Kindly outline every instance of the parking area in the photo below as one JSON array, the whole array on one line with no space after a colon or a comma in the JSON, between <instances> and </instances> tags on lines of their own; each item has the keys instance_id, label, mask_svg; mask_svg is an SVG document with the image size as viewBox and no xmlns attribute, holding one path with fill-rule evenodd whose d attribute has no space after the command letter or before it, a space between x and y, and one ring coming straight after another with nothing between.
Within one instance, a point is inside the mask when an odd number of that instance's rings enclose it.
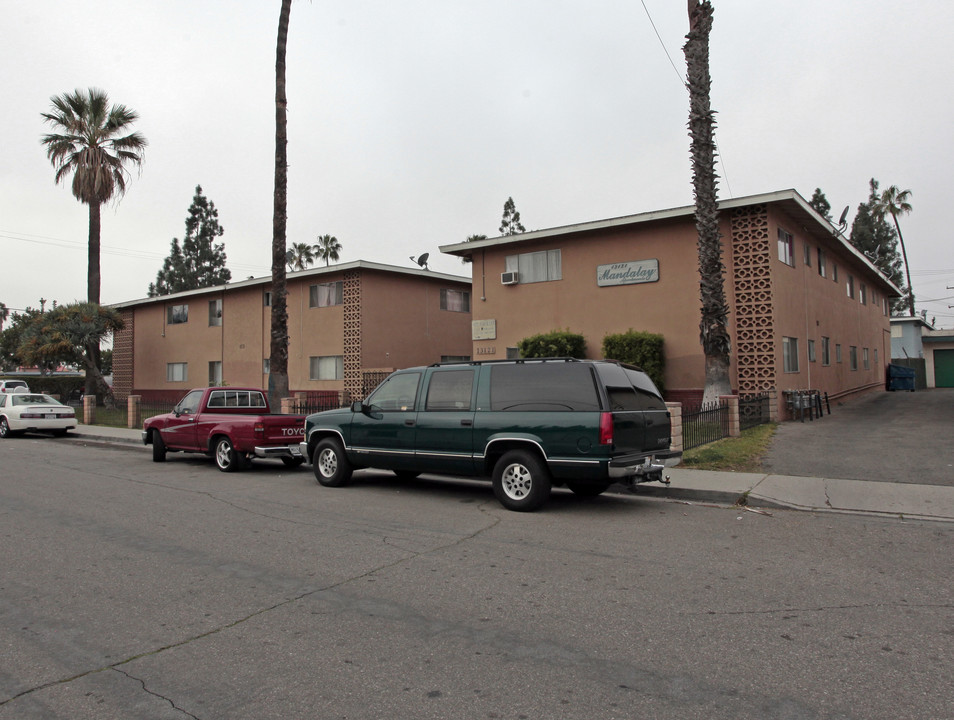
<instances>
[{"instance_id":1,"label":"parking area","mask_svg":"<svg viewBox=\"0 0 954 720\"><path fill-rule=\"evenodd\" d=\"M954 486L954 389L932 389L918 392L877 392L848 402L832 403L831 413L813 421L789 421L780 425L772 445L762 464L767 473L784 475Z\"/></svg>"}]
</instances>

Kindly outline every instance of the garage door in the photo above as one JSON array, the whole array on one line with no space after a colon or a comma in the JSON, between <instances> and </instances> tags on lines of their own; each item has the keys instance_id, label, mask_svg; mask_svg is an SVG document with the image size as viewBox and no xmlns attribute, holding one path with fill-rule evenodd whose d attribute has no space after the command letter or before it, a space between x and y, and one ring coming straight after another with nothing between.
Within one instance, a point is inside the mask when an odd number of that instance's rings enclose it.
<instances>
[{"instance_id":1,"label":"garage door","mask_svg":"<svg viewBox=\"0 0 954 720\"><path fill-rule=\"evenodd\" d=\"M954 387L954 349L934 350L935 383L936 387Z\"/></svg>"}]
</instances>

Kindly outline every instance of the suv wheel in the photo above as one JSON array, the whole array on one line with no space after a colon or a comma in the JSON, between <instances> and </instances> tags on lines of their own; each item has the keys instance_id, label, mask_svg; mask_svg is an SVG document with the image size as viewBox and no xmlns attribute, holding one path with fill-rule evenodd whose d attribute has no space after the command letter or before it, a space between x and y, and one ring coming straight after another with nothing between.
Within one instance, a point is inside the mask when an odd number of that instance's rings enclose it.
<instances>
[{"instance_id":1,"label":"suv wheel","mask_svg":"<svg viewBox=\"0 0 954 720\"><path fill-rule=\"evenodd\" d=\"M344 485L350 480L352 473L352 467L345 454L340 442L332 438L324 438L317 444L313 457L313 470L318 483L327 487L339 487Z\"/></svg>"},{"instance_id":2,"label":"suv wheel","mask_svg":"<svg viewBox=\"0 0 954 720\"><path fill-rule=\"evenodd\" d=\"M551 480L549 472L543 460L535 453L524 450L511 450L503 455L494 466L493 481L494 493L502 505L508 509L518 511L533 511L540 507L549 497L551 490Z\"/></svg>"}]
</instances>

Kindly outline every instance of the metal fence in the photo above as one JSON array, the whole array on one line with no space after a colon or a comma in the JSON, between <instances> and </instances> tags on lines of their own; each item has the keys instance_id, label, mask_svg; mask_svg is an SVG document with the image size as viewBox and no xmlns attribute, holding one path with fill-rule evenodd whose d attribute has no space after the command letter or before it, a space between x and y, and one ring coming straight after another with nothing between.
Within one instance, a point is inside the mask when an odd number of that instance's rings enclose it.
<instances>
[{"instance_id":1,"label":"metal fence","mask_svg":"<svg viewBox=\"0 0 954 720\"><path fill-rule=\"evenodd\" d=\"M297 396L293 411L298 414L309 414L349 406L351 401L350 394L346 392L330 391L309 391Z\"/></svg>"},{"instance_id":2,"label":"metal fence","mask_svg":"<svg viewBox=\"0 0 954 720\"><path fill-rule=\"evenodd\" d=\"M727 437L729 433L729 407L718 402L693 407L689 406L684 407L682 413L683 451L688 450Z\"/></svg>"}]
</instances>

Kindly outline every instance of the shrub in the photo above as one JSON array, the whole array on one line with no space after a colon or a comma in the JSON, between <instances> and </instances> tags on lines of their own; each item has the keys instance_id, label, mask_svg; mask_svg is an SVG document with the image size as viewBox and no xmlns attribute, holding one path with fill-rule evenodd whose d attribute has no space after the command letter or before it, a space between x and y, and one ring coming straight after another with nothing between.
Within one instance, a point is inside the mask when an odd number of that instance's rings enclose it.
<instances>
[{"instance_id":1,"label":"shrub","mask_svg":"<svg viewBox=\"0 0 954 720\"><path fill-rule=\"evenodd\" d=\"M663 339L662 335L645 332L637 332L631 329L624 333L606 335L603 340L602 352L604 357L640 367L646 372L660 391L664 392L664 368Z\"/></svg>"},{"instance_id":2,"label":"shrub","mask_svg":"<svg viewBox=\"0 0 954 720\"><path fill-rule=\"evenodd\" d=\"M525 338L517 343L521 358L571 357L581 359L585 358L586 343L582 335L567 331L554 331Z\"/></svg>"}]
</instances>

